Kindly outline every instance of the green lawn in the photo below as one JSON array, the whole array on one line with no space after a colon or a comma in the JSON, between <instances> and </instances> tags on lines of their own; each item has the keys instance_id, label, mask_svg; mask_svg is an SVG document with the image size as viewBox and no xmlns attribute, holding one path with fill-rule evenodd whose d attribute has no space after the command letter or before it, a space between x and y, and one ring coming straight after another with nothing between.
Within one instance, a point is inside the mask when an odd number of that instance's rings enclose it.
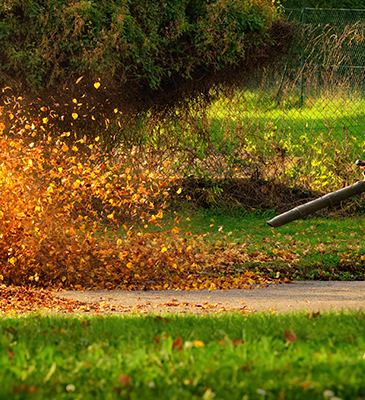
<instances>
[{"instance_id":1,"label":"green lawn","mask_svg":"<svg viewBox=\"0 0 365 400\"><path fill-rule=\"evenodd\" d=\"M265 149L265 142L275 136L275 140L285 145L293 156L303 156L303 150L310 149L314 141L324 135L329 140L335 140L340 144L345 142L357 149L362 149L365 143L364 137L365 125L364 113L365 107L365 98L359 94L353 93L318 96L308 98L302 107L299 107L297 99L290 99L280 102L266 94L264 98L259 92L248 91L238 94L233 100L219 99L211 108L210 114L211 118L211 132L218 142L222 140L222 135L237 130L238 126L244 127L243 134L247 133L249 137L248 142Z\"/></svg>"},{"instance_id":2,"label":"green lawn","mask_svg":"<svg viewBox=\"0 0 365 400\"><path fill-rule=\"evenodd\" d=\"M241 399L363 399L365 391L365 341L365 313L313 314L261 314L245 315L232 313L221 315L110 316L106 315L93 317L32 315L25 317L5 317L0 320L0 399L6 399Z\"/></svg>"},{"instance_id":3,"label":"green lawn","mask_svg":"<svg viewBox=\"0 0 365 400\"><path fill-rule=\"evenodd\" d=\"M247 254L251 257L246 263L237 265L237 270L248 269L275 277L279 271L281 277L285 276L295 280L326 280L330 279L341 280L347 280L364 279L365 251L365 244L363 238L365 227L363 216L348 218L332 218L314 217L303 220L297 220L278 228L270 228L266 222L278 214L271 211L263 213L258 212L246 213L237 211L230 214L221 209L200 210L179 212L180 226L180 234L186 236L189 241L198 241L203 249L206 245L212 249L236 248L240 252ZM167 231L177 224L172 213L162 224L163 231ZM265 261L260 261L261 255Z\"/></svg>"}]
</instances>

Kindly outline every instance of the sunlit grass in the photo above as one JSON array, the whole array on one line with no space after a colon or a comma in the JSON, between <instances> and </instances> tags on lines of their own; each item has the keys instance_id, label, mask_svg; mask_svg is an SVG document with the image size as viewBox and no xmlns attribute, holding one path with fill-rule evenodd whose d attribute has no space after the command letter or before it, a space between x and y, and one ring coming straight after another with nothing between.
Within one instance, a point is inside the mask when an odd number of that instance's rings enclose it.
<instances>
[{"instance_id":1,"label":"sunlit grass","mask_svg":"<svg viewBox=\"0 0 365 400\"><path fill-rule=\"evenodd\" d=\"M279 271L282 277L286 276L292 279L334 279L341 280L364 279L365 247L363 239L364 229L362 217L342 218L332 218L314 217L303 220L297 220L278 228L270 228L266 222L276 215L273 211L262 213L256 211L251 213L237 211L230 215L222 210L216 209L205 210L200 209L195 211L183 211L179 213L179 223L180 235L184 236L191 241L195 240L202 243L213 251L219 249L234 249L248 256L247 262L237 264L238 270L247 269L274 277ZM159 227L155 227L153 231L162 231L168 234L176 224L176 214L167 214L163 224Z\"/></svg>"},{"instance_id":2,"label":"sunlit grass","mask_svg":"<svg viewBox=\"0 0 365 400\"><path fill-rule=\"evenodd\" d=\"M0 320L0 399L43 399L48 398L67 399L113 399L117 398L134 399L140 398L157 399L227 399L262 399L322 399L328 397L339 399L362 399L365 389L363 376L365 372L364 349L365 318L363 312L332 314L254 314L250 315L234 314L196 316L166 315L158 317L152 315L77 317L58 317L39 315L24 317L7 317Z\"/></svg>"},{"instance_id":3,"label":"sunlit grass","mask_svg":"<svg viewBox=\"0 0 365 400\"><path fill-rule=\"evenodd\" d=\"M224 134L241 126L249 142L253 142L260 148L265 147L264 142L260 143L260 139L265 140L274 135L278 143L289 144L288 149L293 151L292 155L301 156L307 147L311 147L311 142L323 134L329 135L340 143L345 141L358 150L363 148L365 141L364 133L365 129L364 117L365 98L357 93L341 93L337 94L311 97L306 98L303 106L299 107L299 96L282 100L264 93L249 91L237 93L233 99L219 99L212 105L210 113L211 121L211 134L219 142ZM288 139L293 142L294 147L288 143ZM296 145L300 145L300 150L296 149ZM224 123L225 128L221 129Z\"/></svg>"}]
</instances>

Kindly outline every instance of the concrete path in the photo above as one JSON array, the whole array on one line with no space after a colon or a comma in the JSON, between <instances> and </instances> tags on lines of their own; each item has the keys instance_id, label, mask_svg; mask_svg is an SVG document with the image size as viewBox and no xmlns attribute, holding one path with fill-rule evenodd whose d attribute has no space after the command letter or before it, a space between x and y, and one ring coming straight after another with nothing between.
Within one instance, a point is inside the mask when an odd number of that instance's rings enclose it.
<instances>
[{"instance_id":1,"label":"concrete path","mask_svg":"<svg viewBox=\"0 0 365 400\"><path fill-rule=\"evenodd\" d=\"M198 291L126 291L122 290L102 291L89 291L79 292L75 291L55 292L58 297L105 305L105 311L139 312L143 311L150 312L216 312L232 310L246 312L274 311L281 312L303 311L314 312L320 311L365 310L365 281L344 282L340 281L306 281L249 290L210 291L206 290Z\"/></svg>"}]
</instances>

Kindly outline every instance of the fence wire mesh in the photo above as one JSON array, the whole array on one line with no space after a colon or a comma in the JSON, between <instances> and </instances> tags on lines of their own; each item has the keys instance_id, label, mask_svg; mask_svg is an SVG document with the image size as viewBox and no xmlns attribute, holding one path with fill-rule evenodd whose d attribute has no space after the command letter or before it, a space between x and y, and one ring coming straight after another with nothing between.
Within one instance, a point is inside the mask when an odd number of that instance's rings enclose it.
<instances>
[{"instance_id":1,"label":"fence wire mesh","mask_svg":"<svg viewBox=\"0 0 365 400\"><path fill-rule=\"evenodd\" d=\"M260 72L244 90L240 89L230 99L220 100L212 109L209 129L218 136L225 134L225 142L231 156L240 143L240 166L235 169L251 179L275 180L293 187L298 186L323 192L334 190L360 179L360 173L353 164L355 160L363 157L365 145L365 10L329 9L303 9L299 10L285 10L285 18L295 24L297 35L288 55L280 65L274 65Z\"/></svg>"}]
</instances>

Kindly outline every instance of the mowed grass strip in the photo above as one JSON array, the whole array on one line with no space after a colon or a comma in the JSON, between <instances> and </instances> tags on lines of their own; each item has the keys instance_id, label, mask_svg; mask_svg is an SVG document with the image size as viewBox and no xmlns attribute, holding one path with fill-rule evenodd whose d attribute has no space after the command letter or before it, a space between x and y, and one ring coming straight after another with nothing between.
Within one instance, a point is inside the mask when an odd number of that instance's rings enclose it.
<instances>
[{"instance_id":1,"label":"mowed grass strip","mask_svg":"<svg viewBox=\"0 0 365 400\"><path fill-rule=\"evenodd\" d=\"M365 391L365 314L358 312L320 314L232 314L199 316L195 315L149 315L115 316L107 315L91 317L72 316L32 315L25 317L5 317L0 320L0 399L7 399L173 399L325 399L363 399Z\"/></svg>"}]
</instances>

